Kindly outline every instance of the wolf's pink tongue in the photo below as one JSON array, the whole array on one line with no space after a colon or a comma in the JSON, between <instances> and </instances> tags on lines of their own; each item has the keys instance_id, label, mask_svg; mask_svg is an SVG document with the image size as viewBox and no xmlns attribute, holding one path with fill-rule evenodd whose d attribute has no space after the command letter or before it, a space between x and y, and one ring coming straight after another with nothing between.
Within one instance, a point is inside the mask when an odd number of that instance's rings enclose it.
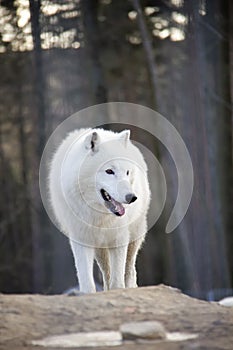
<instances>
[{"instance_id":1,"label":"wolf's pink tongue","mask_svg":"<svg viewBox=\"0 0 233 350\"><path fill-rule=\"evenodd\" d=\"M106 207L109 209L115 214L119 216L123 216L125 213L125 209L122 204L118 202L113 198L111 198L111 201L107 202L105 202Z\"/></svg>"},{"instance_id":2,"label":"wolf's pink tongue","mask_svg":"<svg viewBox=\"0 0 233 350\"><path fill-rule=\"evenodd\" d=\"M118 209L119 210L117 210L119 215L121 216L125 214L125 208L120 204L119 203Z\"/></svg>"},{"instance_id":3,"label":"wolf's pink tongue","mask_svg":"<svg viewBox=\"0 0 233 350\"><path fill-rule=\"evenodd\" d=\"M113 206L113 210L110 208L114 213L120 216L124 215L125 211L125 209L122 204L118 202L113 198L112 197L111 202Z\"/></svg>"}]
</instances>

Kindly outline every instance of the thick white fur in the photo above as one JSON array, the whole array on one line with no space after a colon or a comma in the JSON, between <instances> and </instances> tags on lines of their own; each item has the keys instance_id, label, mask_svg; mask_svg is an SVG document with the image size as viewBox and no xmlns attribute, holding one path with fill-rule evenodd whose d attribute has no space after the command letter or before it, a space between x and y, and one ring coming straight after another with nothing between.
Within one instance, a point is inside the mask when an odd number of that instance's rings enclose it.
<instances>
[{"instance_id":1,"label":"thick white fur","mask_svg":"<svg viewBox=\"0 0 233 350\"><path fill-rule=\"evenodd\" d=\"M52 160L49 177L49 189L51 204L59 228L69 237L79 281L80 291L86 293L95 292L95 286L93 276L93 262L95 258L103 274L104 289L132 287L137 287L135 263L138 251L144 239L147 229L147 215L150 199L150 193L147 175L147 166L140 151L129 139L130 132L126 130L118 133L101 129L81 129L70 133L58 148ZM100 194L100 188L104 188L116 201L124 203L126 194L133 193L137 196L137 200L130 204L124 204L125 212L124 216L117 216L105 207L103 199ZM105 170L109 168L114 169L115 175L108 175Z\"/></svg>"}]
</instances>

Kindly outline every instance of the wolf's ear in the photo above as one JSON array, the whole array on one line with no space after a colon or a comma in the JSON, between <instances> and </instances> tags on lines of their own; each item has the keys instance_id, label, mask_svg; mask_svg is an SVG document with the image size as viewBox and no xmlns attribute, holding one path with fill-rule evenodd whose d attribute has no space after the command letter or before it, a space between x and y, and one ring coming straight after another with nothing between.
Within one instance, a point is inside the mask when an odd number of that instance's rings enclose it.
<instances>
[{"instance_id":1,"label":"wolf's ear","mask_svg":"<svg viewBox=\"0 0 233 350\"><path fill-rule=\"evenodd\" d=\"M126 147L130 138L130 130L123 130L123 131L119 133L119 134L120 141L121 139L124 143L125 147Z\"/></svg>"},{"instance_id":2,"label":"wolf's ear","mask_svg":"<svg viewBox=\"0 0 233 350\"><path fill-rule=\"evenodd\" d=\"M88 149L92 150L92 152L96 152L98 151L100 142L100 138L97 132L94 132L92 133L86 137L85 142L85 148Z\"/></svg>"}]
</instances>

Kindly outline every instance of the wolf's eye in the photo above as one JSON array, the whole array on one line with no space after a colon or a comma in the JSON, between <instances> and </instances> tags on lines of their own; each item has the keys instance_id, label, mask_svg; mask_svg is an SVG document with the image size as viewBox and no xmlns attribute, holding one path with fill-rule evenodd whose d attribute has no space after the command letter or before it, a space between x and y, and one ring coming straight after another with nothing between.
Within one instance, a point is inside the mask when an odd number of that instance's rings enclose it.
<instances>
[{"instance_id":1,"label":"wolf's eye","mask_svg":"<svg viewBox=\"0 0 233 350\"><path fill-rule=\"evenodd\" d=\"M127 170L126 174L128 177L129 173L129 170Z\"/></svg>"},{"instance_id":2,"label":"wolf's eye","mask_svg":"<svg viewBox=\"0 0 233 350\"><path fill-rule=\"evenodd\" d=\"M115 174L113 170L112 169L108 169L104 171L108 174L110 174L114 175Z\"/></svg>"}]
</instances>

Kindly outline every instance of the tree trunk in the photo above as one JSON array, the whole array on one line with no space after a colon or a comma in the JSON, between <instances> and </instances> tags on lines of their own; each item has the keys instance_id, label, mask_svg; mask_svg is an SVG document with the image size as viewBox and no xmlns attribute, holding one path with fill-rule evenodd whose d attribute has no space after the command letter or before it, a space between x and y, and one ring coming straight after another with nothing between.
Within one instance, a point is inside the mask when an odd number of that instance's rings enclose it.
<instances>
[{"instance_id":1,"label":"tree trunk","mask_svg":"<svg viewBox=\"0 0 233 350\"><path fill-rule=\"evenodd\" d=\"M81 8L84 26L85 44L87 48L88 56L89 56L91 73L90 78L92 82L94 99L94 104L104 103L107 102L107 88L106 90L104 75L100 57L101 44L99 27L97 18L98 14L98 0L81 0Z\"/></svg>"},{"instance_id":2,"label":"tree trunk","mask_svg":"<svg viewBox=\"0 0 233 350\"><path fill-rule=\"evenodd\" d=\"M41 202L39 188L39 170L40 158L42 154L45 143L45 100L44 96L45 86L45 81L43 69L43 65L40 33L41 35L40 24L40 0L30 0L30 5L31 23L34 48L34 60L35 82L35 99L36 97L35 119L36 129L35 127L36 138L35 136L36 143L35 147L32 168L33 166L33 182L31 185L31 192L32 200L34 204L34 208L32 208L32 218L33 252L33 263L34 267L33 271L34 283L34 292L39 292L43 291L45 280L45 253L44 248L48 249L48 238L45 237L45 227L44 223L45 219L45 213ZM43 244L46 239L47 243Z\"/></svg>"}]
</instances>

